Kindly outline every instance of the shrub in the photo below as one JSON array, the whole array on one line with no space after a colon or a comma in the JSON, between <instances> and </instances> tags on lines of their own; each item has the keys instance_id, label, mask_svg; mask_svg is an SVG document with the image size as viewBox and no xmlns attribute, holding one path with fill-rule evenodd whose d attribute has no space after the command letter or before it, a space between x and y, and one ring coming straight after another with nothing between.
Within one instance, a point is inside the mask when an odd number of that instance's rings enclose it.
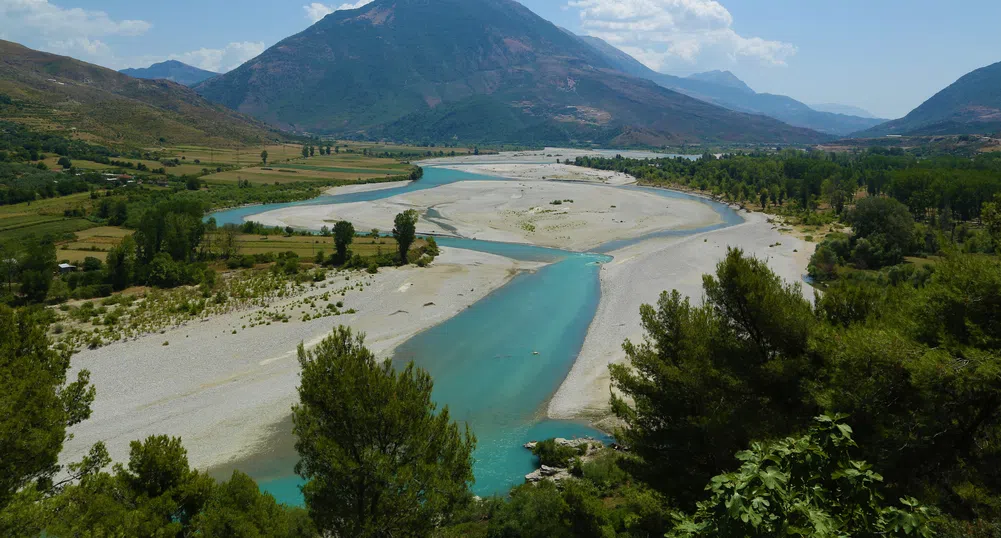
<instances>
[{"instance_id":1,"label":"shrub","mask_svg":"<svg viewBox=\"0 0 1001 538\"><path fill-rule=\"evenodd\" d=\"M535 447L532 449L532 453L539 458L540 464L552 467L567 467L573 458L577 457L580 453L576 447L565 446L557 444L555 439L548 439L537 443Z\"/></svg>"}]
</instances>

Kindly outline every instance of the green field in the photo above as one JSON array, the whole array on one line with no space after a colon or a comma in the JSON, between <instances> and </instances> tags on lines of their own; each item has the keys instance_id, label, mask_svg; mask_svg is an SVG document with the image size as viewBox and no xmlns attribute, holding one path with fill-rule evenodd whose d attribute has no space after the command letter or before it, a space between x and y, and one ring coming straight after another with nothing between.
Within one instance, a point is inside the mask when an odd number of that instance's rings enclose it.
<instances>
[{"instance_id":1,"label":"green field","mask_svg":"<svg viewBox=\"0 0 1001 538\"><path fill-rule=\"evenodd\" d=\"M89 193L79 193L68 196L4 206L0 206L0 243L33 235L42 236L52 234L61 235L95 227L98 225L83 218L64 217L64 212L69 209L80 209L89 207L91 203Z\"/></svg>"},{"instance_id":2,"label":"green field","mask_svg":"<svg viewBox=\"0 0 1001 538\"><path fill-rule=\"evenodd\" d=\"M305 159L300 156L289 163L279 162L263 166L257 166L225 171L204 176L205 181L211 183L234 183L243 180L256 184L345 181L363 181L407 174L412 166L396 159L372 157L356 153L342 153L336 154L310 157Z\"/></svg>"},{"instance_id":3,"label":"green field","mask_svg":"<svg viewBox=\"0 0 1001 538\"><path fill-rule=\"evenodd\" d=\"M199 160L201 166L214 165L225 165L248 166L261 164L261 151L267 150L269 156L268 163L276 163L290 159L301 159L301 145L295 144L273 144L265 146L249 146L236 149L232 148L213 148L201 146L174 146L163 148L148 148L150 152L154 151L170 158L177 158L190 163Z\"/></svg>"},{"instance_id":4,"label":"green field","mask_svg":"<svg viewBox=\"0 0 1001 538\"><path fill-rule=\"evenodd\" d=\"M333 237L311 236L263 236L251 234L242 234L237 237L238 254L254 254L294 252L303 258L311 258L321 250L328 256L334 252ZM388 237L381 237L377 239L369 237L356 237L350 247L351 252L365 257L396 252L397 246L395 239ZM417 249L425 245L425 241L418 239L411 249Z\"/></svg>"}]
</instances>

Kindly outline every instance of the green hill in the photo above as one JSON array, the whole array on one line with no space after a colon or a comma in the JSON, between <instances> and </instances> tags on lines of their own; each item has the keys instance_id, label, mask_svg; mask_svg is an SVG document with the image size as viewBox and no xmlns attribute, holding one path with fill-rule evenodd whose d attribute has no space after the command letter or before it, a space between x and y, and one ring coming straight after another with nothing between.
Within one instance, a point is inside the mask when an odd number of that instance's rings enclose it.
<instances>
[{"instance_id":1,"label":"green hill","mask_svg":"<svg viewBox=\"0 0 1001 538\"><path fill-rule=\"evenodd\" d=\"M15 43L0 40L0 117L42 130L75 131L83 137L118 146L147 146L155 144L180 144L219 145L256 144L283 136L261 122L209 102L187 87L170 81L136 79L105 68L66 57L33 50Z\"/></svg>"},{"instance_id":2,"label":"green hill","mask_svg":"<svg viewBox=\"0 0 1001 538\"><path fill-rule=\"evenodd\" d=\"M903 118L885 123L857 134L860 137L871 137L888 135L907 135L912 136L954 134L985 134L1001 132L1001 62L970 72L925 102Z\"/></svg>"},{"instance_id":3,"label":"green hill","mask_svg":"<svg viewBox=\"0 0 1001 538\"><path fill-rule=\"evenodd\" d=\"M120 73L136 78L149 79L160 79L169 80L187 86L191 86L200 82L218 75L218 73L201 69L175 60L170 60L164 62L156 63L146 68L132 68L121 70Z\"/></svg>"},{"instance_id":4,"label":"green hill","mask_svg":"<svg viewBox=\"0 0 1001 538\"><path fill-rule=\"evenodd\" d=\"M282 41L235 70L195 86L197 91L211 100L285 128L332 135L468 143L494 143L659 145L704 141L811 143L824 139L823 135L766 118L729 111L685 96L615 70L599 53L512 0L377 0L360 9L334 12L303 32Z\"/></svg>"}]
</instances>

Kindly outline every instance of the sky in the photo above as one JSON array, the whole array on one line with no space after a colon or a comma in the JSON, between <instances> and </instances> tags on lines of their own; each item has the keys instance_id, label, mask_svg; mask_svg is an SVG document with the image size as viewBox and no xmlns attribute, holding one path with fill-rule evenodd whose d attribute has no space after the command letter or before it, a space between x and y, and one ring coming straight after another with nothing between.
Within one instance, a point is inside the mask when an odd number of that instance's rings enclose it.
<instances>
[{"instance_id":1,"label":"sky","mask_svg":"<svg viewBox=\"0 0 1001 538\"><path fill-rule=\"evenodd\" d=\"M1001 11L999 0L964 0L952 3L939 0L839 0L835 2L804 0L522 0L523 4L550 21L575 32L604 38L657 71L678 75L717 69L730 70L757 91L788 95L806 103L837 103L861 107L880 117L898 118L969 71L1001 61L1001 32L996 31ZM334 10L356 8L368 2L281 0L173 0L166 2L126 0L0 0L0 37L37 49L75 57L111 68L140 67L172 58L212 71L224 72L249 60L287 36L295 34Z\"/></svg>"}]
</instances>

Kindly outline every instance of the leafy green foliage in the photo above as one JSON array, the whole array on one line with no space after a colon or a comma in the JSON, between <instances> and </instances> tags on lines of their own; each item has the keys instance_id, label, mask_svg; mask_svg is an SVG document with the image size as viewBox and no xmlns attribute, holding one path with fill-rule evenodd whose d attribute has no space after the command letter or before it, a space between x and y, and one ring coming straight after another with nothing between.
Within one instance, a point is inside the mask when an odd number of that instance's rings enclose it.
<instances>
[{"instance_id":1,"label":"leafy green foliage","mask_svg":"<svg viewBox=\"0 0 1001 538\"><path fill-rule=\"evenodd\" d=\"M393 236L396 240L398 244L399 260L400 265L406 265L408 262L408 252L416 237L416 225L420 216L416 210L411 209L399 214L395 217L394 223Z\"/></svg>"},{"instance_id":2,"label":"leafy green foliage","mask_svg":"<svg viewBox=\"0 0 1001 538\"><path fill-rule=\"evenodd\" d=\"M533 455L538 457L541 465L556 467L567 467L573 458L581 455L581 451L574 447L557 444L555 439L549 439L538 442L532 450Z\"/></svg>"},{"instance_id":3,"label":"leafy green foliage","mask_svg":"<svg viewBox=\"0 0 1001 538\"><path fill-rule=\"evenodd\" d=\"M51 489L53 479L60 470L58 455L67 436L67 428L89 417L95 389L89 384L89 371L81 370L74 381L67 383L69 364L68 357L50 348L50 342L46 335L48 324L45 317L36 312L25 310L15 310L0 304L0 386L5 387L0 393L0 472L0 513L7 509L15 495L24 488L33 488L43 492Z\"/></svg>"},{"instance_id":4,"label":"leafy green foliage","mask_svg":"<svg viewBox=\"0 0 1001 538\"><path fill-rule=\"evenodd\" d=\"M714 477L707 488L711 493L710 499L700 502L693 516L681 516L673 531L666 535L670 538L702 537L735 538L791 536L811 537L864 536L933 536L932 522L934 511L911 498L900 499L901 506L886 505L878 488L883 479L866 462L852 459L851 453L855 445L850 427L827 416L817 418L817 423L807 435L766 443L753 443L750 449L736 454L742 464L737 471Z\"/></svg>"},{"instance_id":5,"label":"leafy green foliage","mask_svg":"<svg viewBox=\"0 0 1001 538\"><path fill-rule=\"evenodd\" d=\"M468 429L464 433L452 422L447 407L438 412L431 399L432 383L430 375L411 364L397 374L388 361L380 363L363 344L363 337L342 326L310 352L300 346L299 359L302 369L299 404L294 407L294 428L300 460L295 471L309 482L302 488L309 512L319 531L340 536L428 536L468 495L467 483L473 480L471 453L476 441Z\"/></svg>"},{"instance_id":6,"label":"leafy green foliage","mask_svg":"<svg viewBox=\"0 0 1001 538\"><path fill-rule=\"evenodd\" d=\"M801 380L816 368L806 356L809 333L813 318L809 304L802 297L799 285L785 286L763 261L745 257L741 251L731 249L717 268L716 277L704 276L705 304L695 308L677 292L661 294L657 309L647 305L641 309L642 324L648 336L639 346L627 341L624 346L630 365L611 365L613 386L632 401L613 396L613 411L628 427L617 434L645 462L642 473L647 483L684 503L692 503L702 485L719 470L724 461L752 439L779 435L807 422L812 408L803 405L806 395Z\"/></svg>"},{"instance_id":7,"label":"leafy green foliage","mask_svg":"<svg viewBox=\"0 0 1001 538\"><path fill-rule=\"evenodd\" d=\"M312 536L316 534L305 510L300 508L289 508L278 504L270 494L262 493L255 482L248 476L235 470L229 481L223 482L215 487L202 511L195 519L194 526L200 535L209 538L223 538L235 536L246 537L292 538Z\"/></svg>"},{"instance_id":8,"label":"leafy green foliage","mask_svg":"<svg viewBox=\"0 0 1001 538\"><path fill-rule=\"evenodd\" d=\"M641 312L648 339L641 345L625 344L630 365L612 366L613 383L628 399L613 399L613 409L630 427L618 435L640 457L629 470L685 507L697 496L698 481L722 472L727 457L720 447L799 434L806 429L806 412L850 415L861 456L883 470L886 491L895 497L913 495L957 517L998 518L1001 477L995 464L1001 450L992 440L1001 435L1001 395L998 324L1001 307L1001 268L994 257L954 254L939 262L936 271L918 288L903 280L887 285L845 279L831 286L812 310L762 266L731 252L718 269L716 277L705 278L706 304L695 308L675 294L662 296L657 309L645 306Z\"/></svg>"},{"instance_id":9,"label":"leafy green foliage","mask_svg":"<svg viewBox=\"0 0 1001 538\"><path fill-rule=\"evenodd\" d=\"M333 231L336 253L336 262L341 265L348 259L348 248L354 238L355 230L351 222L345 221L340 221L335 224Z\"/></svg>"},{"instance_id":10,"label":"leafy green foliage","mask_svg":"<svg viewBox=\"0 0 1001 538\"><path fill-rule=\"evenodd\" d=\"M87 475L44 504L43 522L46 533L56 536L153 536L162 537L203 536L209 537L242 536L304 537L314 534L304 510L287 508L276 503L272 496L261 493L253 479L236 472L229 481L218 485L206 475L189 467L186 451L177 437L153 436L144 441L131 443L128 466L116 465L112 473L103 472Z\"/></svg>"}]
</instances>

